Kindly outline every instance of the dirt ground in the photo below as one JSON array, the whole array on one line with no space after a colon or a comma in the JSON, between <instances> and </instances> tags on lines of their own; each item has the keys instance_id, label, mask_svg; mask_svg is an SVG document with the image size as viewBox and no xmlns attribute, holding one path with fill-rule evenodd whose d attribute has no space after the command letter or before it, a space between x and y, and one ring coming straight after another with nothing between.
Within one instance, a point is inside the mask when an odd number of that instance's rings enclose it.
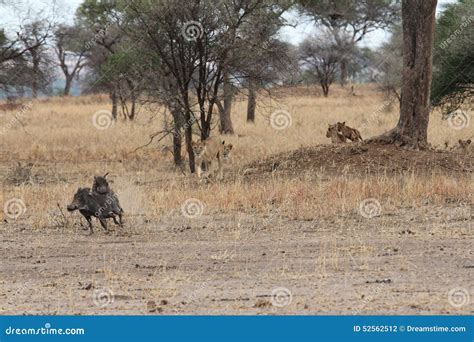
<instances>
[{"instance_id":1,"label":"dirt ground","mask_svg":"<svg viewBox=\"0 0 474 342\"><path fill-rule=\"evenodd\" d=\"M472 304L456 308L450 305L448 294L451 289L471 287L474 273L470 208L427 208L404 208L369 220L355 215L327 221L295 221L239 215L181 220L174 218L146 224L142 232L130 233L127 227L107 235L100 231L91 237L79 230L72 232L53 231L49 232L18 230L12 235L4 224L1 228L3 269L0 284L0 307L3 314L317 314L473 314ZM282 298L284 306L273 305L272 292L280 287L290 292Z\"/></svg>"},{"instance_id":2,"label":"dirt ground","mask_svg":"<svg viewBox=\"0 0 474 342\"><path fill-rule=\"evenodd\" d=\"M430 118L429 141L437 150L409 151L395 147L357 144L335 147L325 135L328 125L341 120L360 130L363 138L377 136L395 126L399 116L397 105L390 108L374 86L356 86L357 96L347 95L347 90L334 86L334 96L322 97L315 88L293 89L278 103L261 97L256 124L246 123L247 100L242 99L233 104L233 122L237 135L224 138L233 145L232 162L227 167L224 180L201 183L186 170L174 168L170 151L171 137L142 148L153 133L163 130L164 120L163 108L142 108L136 122L120 120L105 127L97 126L96 115L112 108L108 96L55 97L33 101L17 123L14 110L0 117L0 125L4 123L0 143L0 314L226 314L406 314L474 314L473 162L473 144L466 150L459 149L458 140L473 138L472 124L455 130L435 112ZM65 211L78 187L91 186L93 176L106 174L125 211L123 229L109 222L110 233L106 233L94 218L94 235L82 229L85 221L80 214ZM284 109L289 114L290 126L276 130L270 122L271 111Z\"/></svg>"},{"instance_id":3,"label":"dirt ground","mask_svg":"<svg viewBox=\"0 0 474 342\"><path fill-rule=\"evenodd\" d=\"M265 213L232 212L184 217L179 207L157 219L144 215L128 220L123 228L114 227L106 234L95 221L95 233L90 235L82 229L79 215L74 216L73 224L64 227L33 229L27 222L6 220L0 224L2 271L0 275L0 312L4 314L323 314L474 314L471 296L474 277L474 261L471 199L451 202L448 197L443 205L384 206L383 210L373 217L364 217L357 208L350 208L336 215L328 215L309 220L291 219L280 213L277 207ZM458 169L473 159L463 159L458 165L448 164ZM460 174L469 176L471 170L463 169ZM307 187L317 186L309 181ZM267 172L265 165L259 172ZM371 157L372 163L378 158Z\"/></svg>"}]
</instances>

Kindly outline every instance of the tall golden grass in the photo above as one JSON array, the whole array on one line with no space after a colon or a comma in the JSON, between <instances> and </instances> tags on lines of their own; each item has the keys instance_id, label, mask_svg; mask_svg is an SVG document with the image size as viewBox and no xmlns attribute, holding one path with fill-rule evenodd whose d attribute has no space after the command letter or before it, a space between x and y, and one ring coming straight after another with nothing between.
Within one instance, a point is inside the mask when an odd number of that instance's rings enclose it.
<instances>
[{"instance_id":1,"label":"tall golden grass","mask_svg":"<svg viewBox=\"0 0 474 342\"><path fill-rule=\"evenodd\" d=\"M56 202L63 206L71 199L78 186L91 186L92 176L111 171L112 186L119 195L125 210L131 217L144 214L154 217L173 215L187 198L198 198L205 206L205 213L233 212L239 211L268 214L275 207L279 208L278 215L294 218L307 219L356 210L358 201L374 196L387 208L403 205L430 203L441 204L448 198L465 202L472 190L472 179L437 175L400 174L389 177L382 175L370 178L351 176L335 176L323 181L311 173L295 179L270 177L251 182L238 178L234 181L198 184L194 176L188 174L184 175L173 167L170 151L171 137L137 150L136 148L148 143L150 134L163 129L165 108L141 108L136 121L131 122L120 119L107 129L97 129L93 123L94 114L111 108L107 96L96 96L53 98L33 101L26 111L14 120L15 111L6 112L0 118L7 129L1 130L0 174L4 180L2 203L9 198L21 198L28 208L25 216L34 227L40 228L51 224L50 216L57 214ZM327 98L311 95L314 89L308 89L275 99L268 99L261 95L255 124L246 123L246 102L241 98L233 104L232 115L236 135L224 138L234 144L232 167L237 167L279 152L291 150L299 147L331 143L325 135L328 124L341 121L360 129L363 139L377 135L393 127L398 120L398 105L387 106L387 100L372 86L360 86L355 89L356 96L351 96L345 89L334 87L333 95ZM451 146L456 144L457 140L469 138L473 134L472 126L461 130L452 129L435 111L430 119L429 140L432 145L442 147L446 142ZM8 173L17 161L35 163L32 172L40 176L41 182L16 186L7 182ZM269 123L269 116L276 110L286 110L291 116L291 125L283 130L275 130Z\"/></svg>"}]
</instances>

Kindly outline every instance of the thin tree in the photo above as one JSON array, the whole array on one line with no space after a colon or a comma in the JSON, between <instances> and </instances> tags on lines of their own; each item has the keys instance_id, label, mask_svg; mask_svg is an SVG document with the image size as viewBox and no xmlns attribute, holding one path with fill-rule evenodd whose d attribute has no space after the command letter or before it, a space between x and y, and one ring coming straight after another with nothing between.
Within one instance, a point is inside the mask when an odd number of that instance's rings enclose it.
<instances>
[{"instance_id":1,"label":"thin tree","mask_svg":"<svg viewBox=\"0 0 474 342\"><path fill-rule=\"evenodd\" d=\"M37 98L39 90L47 90L50 80L50 59L47 53L47 49L46 45L49 34L50 27L45 25L42 21L37 21L25 26L22 30L23 33L20 38L23 46L27 51L24 55L29 63L31 72L29 76L31 80L30 83L32 98Z\"/></svg>"},{"instance_id":2,"label":"thin tree","mask_svg":"<svg viewBox=\"0 0 474 342\"><path fill-rule=\"evenodd\" d=\"M201 140L206 140L210 135L217 101L223 101L223 88L226 71L235 70L229 60L234 60L238 40L234 33L239 31L251 14L269 6L266 1L256 0L237 2L215 0L211 1L198 1L182 3L165 1L152 2L133 2L124 8L127 23L126 34L134 42L140 42L140 48L149 51L149 58L157 62L153 64L157 68L152 70L157 75L170 80L178 96L175 106L179 106L179 111L184 115L183 126L190 170L194 173L194 155L192 149L192 140L193 128L199 131Z\"/></svg>"},{"instance_id":3,"label":"thin tree","mask_svg":"<svg viewBox=\"0 0 474 342\"><path fill-rule=\"evenodd\" d=\"M330 85L334 82L337 71L337 67L340 61L340 54L337 49L338 45L334 40L334 36L327 32L317 37L311 37L302 42L300 46L300 59L302 63L302 68L308 71L316 80L320 84L324 96L327 97L329 93Z\"/></svg>"},{"instance_id":4,"label":"thin tree","mask_svg":"<svg viewBox=\"0 0 474 342\"><path fill-rule=\"evenodd\" d=\"M55 39L54 40L54 48L58 61L59 66L65 77L65 84L63 93L64 97L69 95L74 78L77 77L86 63L86 53L88 49L86 42L86 38L82 29L78 26L73 26L59 25L54 32Z\"/></svg>"},{"instance_id":5,"label":"thin tree","mask_svg":"<svg viewBox=\"0 0 474 342\"><path fill-rule=\"evenodd\" d=\"M336 50L340 52L339 60L340 82L344 86L348 73L348 64L354 47L360 41L369 33L377 29L386 28L399 20L399 6L398 1L387 0L300 0L298 2L302 11L310 16L316 23L328 29L333 34L338 45Z\"/></svg>"},{"instance_id":6,"label":"thin tree","mask_svg":"<svg viewBox=\"0 0 474 342\"><path fill-rule=\"evenodd\" d=\"M4 91L8 93L14 90L21 93L23 87L31 86L31 78L28 71L31 68L28 53L32 50L37 49L45 44L48 36L48 32L46 29L37 35L34 42L28 40L28 33L23 30L21 32L17 32L15 38L10 38L3 29L0 29L0 88ZM29 41L29 44L25 45L24 40Z\"/></svg>"}]
</instances>

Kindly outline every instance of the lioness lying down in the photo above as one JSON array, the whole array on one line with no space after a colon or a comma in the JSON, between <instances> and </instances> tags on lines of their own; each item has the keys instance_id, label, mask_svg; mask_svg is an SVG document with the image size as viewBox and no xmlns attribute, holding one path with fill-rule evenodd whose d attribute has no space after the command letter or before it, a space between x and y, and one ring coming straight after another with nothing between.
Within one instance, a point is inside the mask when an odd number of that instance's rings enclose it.
<instances>
[{"instance_id":1,"label":"lioness lying down","mask_svg":"<svg viewBox=\"0 0 474 342\"><path fill-rule=\"evenodd\" d=\"M363 140L359 131L358 130L345 125L345 122L337 122L337 130L346 138L352 141L352 142L357 141L361 141Z\"/></svg>"},{"instance_id":2,"label":"lioness lying down","mask_svg":"<svg viewBox=\"0 0 474 342\"><path fill-rule=\"evenodd\" d=\"M339 132L337 128L337 124L330 125L330 123L327 131L326 136L326 137L331 138L331 142L335 144L340 143L346 143L346 138Z\"/></svg>"},{"instance_id":3,"label":"lioness lying down","mask_svg":"<svg viewBox=\"0 0 474 342\"><path fill-rule=\"evenodd\" d=\"M325 137L331 138L332 143L346 143L347 139L353 142L356 141L362 141L360 133L358 130L345 125L345 122L338 122L335 124L329 125L328 130Z\"/></svg>"},{"instance_id":4,"label":"lioness lying down","mask_svg":"<svg viewBox=\"0 0 474 342\"><path fill-rule=\"evenodd\" d=\"M225 141L213 138L209 138L204 141L192 142L192 146L193 152L195 156L195 163L197 171L197 175L199 179L202 179L203 173L203 167L208 175L213 161L217 161L218 169L218 178L223 180L223 162L230 160L230 155L233 145L231 144L225 144Z\"/></svg>"}]
</instances>

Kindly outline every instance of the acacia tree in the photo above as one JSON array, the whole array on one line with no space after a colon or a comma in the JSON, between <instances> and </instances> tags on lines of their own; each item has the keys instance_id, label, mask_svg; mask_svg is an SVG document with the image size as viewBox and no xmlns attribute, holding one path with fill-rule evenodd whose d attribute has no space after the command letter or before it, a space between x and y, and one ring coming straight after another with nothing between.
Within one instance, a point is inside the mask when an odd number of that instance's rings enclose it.
<instances>
[{"instance_id":1,"label":"acacia tree","mask_svg":"<svg viewBox=\"0 0 474 342\"><path fill-rule=\"evenodd\" d=\"M330 87L335 79L338 65L340 61L340 55L337 50L337 45L332 35L326 32L325 34L309 38L302 42L300 46L300 59L302 63L302 68L305 69L313 75L319 83L322 89L324 97L328 96Z\"/></svg>"},{"instance_id":2,"label":"acacia tree","mask_svg":"<svg viewBox=\"0 0 474 342\"><path fill-rule=\"evenodd\" d=\"M312 0L299 0L300 9L314 20L316 24L323 26L332 33L337 44L336 50L339 54L340 80L342 85L344 85L348 74L348 66L353 50L357 43L363 39L367 34L377 29L388 27L399 20L399 1L389 0Z\"/></svg>"},{"instance_id":3,"label":"acacia tree","mask_svg":"<svg viewBox=\"0 0 474 342\"><path fill-rule=\"evenodd\" d=\"M64 75L65 83L63 94L65 96L69 96L73 80L78 77L86 62L86 54L88 50L87 43L87 36L81 26L77 25L68 26L66 25L60 25L55 29L54 36L54 48L59 66Z\"/></svg>"},{"instance_id":4,"label":"acacia tree","mask_svg":"<svg viewBox=\"0 0 474 342\"><path fill-rule=\"evenodd\" d=\"M29 68L28 77L30 80L29 84L31 88L32 98L37 98L38 90L47 91L51 80L51 61L47 53L46 43L49 36L50 27L45 24L41 21L35 21L21 29L23 33L20 37L22 45L27 51L24 55L27 61Z\"/></svg>"},{"instance_id":5,"label":"acacia tree","mask_svg":"<svg viewBox=\"0 0 474 342\"><path fill-rule=\"evenodd\" d=\"M279 40L279 32L282 26L286 24L283 15L293 4L293 2L280 1L276 4L269 2L268 6L261 8L250 15L239 30L239 39L235 46L233 63L234 77L240 88L247 88L247 122L254 122L257 99L259 89L265 89L269 90L276 82L281 74L290 69L294 64L290 54L291 49L290 45Z\"/></svg>"},{"instance_id":6,"label":"acacia tree","mask_svg":"<svg viewBox=\"0 0 474 342\"><path fill-rule=\"evenodd\" d=\"M231 62L239 40L238 33L251 14L270 6L266 1L258 0L234 1L196 1L183 3L164 1L150 2L145 1L128 3L123 9L127 21L124 27L132 42L138 41L141 49L149 51L149 57L155 61L153 72L156 76L168 81L177 96L173 100L173 107L183 115L185 140L191 172L194 172L194 155L191 147L193 127L198 130L201 140L205 140L210 136L213 120L215 116L214 109L219 101L223 100L222 90L226 74L233 70Z\"/></svg>"},{"instance_id":7,"label":"acacia tree","mask_svg":"<svg viewBox=\"0 0 474 342\"><path fill-rule=\"evenodd\" d=\"M112 102L112 116L115 121L118 114L119 90L121 82L126 75L122 72L124 68L123 60L128 58L129 54L126 54L128 42L124 41L124 34L120 27L123 23L123 18L119 8L126 5L121 1L113 1L85 0L79 7L76 14L76 20L82 26L87 28L86 33L89 38L85 46L89 49L86 65L91 75L91 81L88 86L88 91L92 91L99 90L108 92ZM134 110L132 117L135 115ZM122 95L122 99L126 100Z\"/></svg>"},{"instance_id":8,"label":"acacia tree","mask_svg":"<svg viewBox=\"0 0 474 342\"><path fill-rule=\"evenodd\" d=\"M31 86L31 80L28 70L32 69L29 64L28 53L32 50L38 49L45 44L48 36L48 31L46 30L38 31L34 40L30 40L28 32L24 31L17 32L15 38L10 38L3 29L0 29L0 87L7 93L15 89L20 91L22 87ZM24 44L26 40L29 44Z\"/></svg>"},{"instance_id":9,"label":"acacia tree","mask_svg":"<svg viewBox=\"0 0 474 342\"><path fill-rule=\"evenodd\" d=\"M430 91L432 75L432 63L435 20L435 13L437 0L402 0L403 53L403 65L401 95L400 117L396 127L383 135L371 139L368 141L392 144L415 149L423 149L428 147L427 136L427 129L429 120L430 104Z\"/></svg>"},{"instance_id":10,"label":"acacia tree","mask_svg":"<svg viewBox=\"0 0 474 342\"><path fill-rule=\"evenodd\" d=\"M48 36L48 32L43 32L43 35L40 36L35 43L28 46L21 45L22 40L25 38L25 32L17 32L15 39L9 39L5 33L4 29L0 29L0 65L3 63L21 56L30 50L44 44Z\"/></svg>"},{"instance_id":11,"label":"acacia tree","mask_svg":"<svg viewBox=\"0 0 474 342\"><path fill-rule=\"evenodd\" d=\"M242 86L247 88L247 122L251 123L255 122L255 113L257 105L257 98L260 91L264 89L266 93L271 96L271 90L273 86L281 84L282 76L286 73L296 74L298 72L297 55L294 51L294 47L290 44L281 41L275 37L268 37L265 43L261 43L264 48L256 51L249 55L243 55L241 59L242 81Z\"/></svg>"},{"instance_id":12,"label":"acacia tree","mask_svg":"<svg viewBox=\"0 0 474 342\"><path fill-rule=\"evenodd\" d=\"M285 57L288 50L278 39L279 30L286 23L282 15L293 5L293 1L281 1L277 2L265 0L254 2L254 8L244 17L240 17L240 6L231 6L230 2L225 7L232 27L229 31L233 40L225 60L221 62L224 66L223 81L223 106L217 99L220 117L220 134L233 134L232 121L230 115L231 107L234 94L242 87L247 88L248 104L248 121L253 123L255 115L257 89L270 85L275 78L275 73L271 69L276 67L284 70L289 63L277 63Z\"/></svg>"},{"instance_id":13,"label":"acacia tree","mask_svg":"<svg viewBox=\"0 0 474 342\"><path fill-rule=\"evenodd\" d=\"M474 59L474 7L472 1L460 1L447 5L437 21L435 36L435 45L437 48L433 61L434 67L431 100L433 105L441 107L445 116L465 105L469 105L469 101L472 101L474 97L474 68L470 65Z\"/></svg>"}]
</instances>

